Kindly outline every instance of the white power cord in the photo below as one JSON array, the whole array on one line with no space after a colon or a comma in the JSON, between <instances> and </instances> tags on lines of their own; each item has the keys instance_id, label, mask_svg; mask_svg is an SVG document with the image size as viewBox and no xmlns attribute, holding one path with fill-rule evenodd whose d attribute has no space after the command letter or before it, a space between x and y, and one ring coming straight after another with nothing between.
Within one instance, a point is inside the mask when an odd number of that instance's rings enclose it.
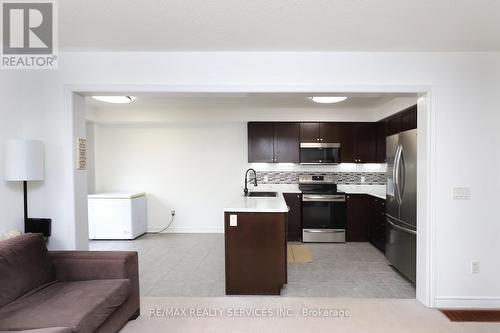
<instances>
[{"instance_id":1,"label":"white power cord","mask_svg":"<svg viewBox=\"0 0 500 333\"><path fill-rule=\"evenodd\" d=\"M160 231L152 232L147 232L150 234L157 234L161 233L170 227L174 220L175 216L175 211L171 211L171 220L167 226L161 230Z\"/></svg>"}]
</instances>

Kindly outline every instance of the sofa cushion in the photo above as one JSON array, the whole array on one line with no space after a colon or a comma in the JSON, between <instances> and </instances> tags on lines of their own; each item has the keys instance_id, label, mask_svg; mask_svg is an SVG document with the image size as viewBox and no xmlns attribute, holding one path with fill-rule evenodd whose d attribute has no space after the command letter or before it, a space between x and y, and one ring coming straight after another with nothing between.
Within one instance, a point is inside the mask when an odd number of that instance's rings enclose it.
<instances>
[{"instance_id":1,"label":"sofa cushion","mask_svg":"<svg viewBox=\"0 0 500 333\"><path fill-rule=\"evenodd\" d=\"M11 239L0 241L0 307L5 305L11 302L25 294L31 290L55 280L55 268L49 256L42 234L25 234Z\"/></svg>"},{"instance_id":2,"label":"sofa cushion","mask_svg":"<svg viewBox=\"0 0 500 333\"><path fill-rule=\"evenodd\" d=\"M0 330L23 330L54 327L66 327L71 328L71 332L86 333L94 332L111 314L125 302L129 295L131 287L130 280L126 279L115 279L111 280L98 280L63 282L54 282L22 297L0 309Z\"/></svg>"}]
</instances>

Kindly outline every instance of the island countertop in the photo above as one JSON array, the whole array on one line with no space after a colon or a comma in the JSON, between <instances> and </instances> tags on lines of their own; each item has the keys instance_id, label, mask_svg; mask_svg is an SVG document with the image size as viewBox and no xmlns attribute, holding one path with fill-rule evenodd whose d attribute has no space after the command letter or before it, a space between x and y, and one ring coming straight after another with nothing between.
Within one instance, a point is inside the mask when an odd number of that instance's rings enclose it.
<instances>
[{"instance_id":1,"label":"island countertop","mask_svg":"<svg viewBox=\"0 0 500 333\"><path fill-rule=\"evenodd\" d=\"M242 194L241 196L237 198L224 208L223 212L240 212L263 213L287 213L289 210L284 198L282 192L277 192L277 197L246 197ZM251 191L254 192L260 192L258 191Z\"/></svg>"}]
</instances>

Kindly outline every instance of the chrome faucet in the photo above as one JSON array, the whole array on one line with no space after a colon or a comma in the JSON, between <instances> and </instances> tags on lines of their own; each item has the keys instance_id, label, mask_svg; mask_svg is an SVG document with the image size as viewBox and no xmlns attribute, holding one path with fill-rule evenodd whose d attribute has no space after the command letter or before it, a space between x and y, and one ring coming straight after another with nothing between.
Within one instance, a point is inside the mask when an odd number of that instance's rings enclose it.
<instances>
[{"instance_id":1,"label":"chrome faucet","mask_svg":"<svg viewBox=\"0 0 500 333\"><path fill-rule=\"evenodd\" d=\"M248 189L247 184L252 181L252 179L248 180L248 174L251 170L252 171L254 175L253 182L254 182L254 186L258 186L257 181L257 176L256 172L253 168L249 168L245 173L244 188L244 195L247 196L248 196Z\"/></svg>"}]
</instances>

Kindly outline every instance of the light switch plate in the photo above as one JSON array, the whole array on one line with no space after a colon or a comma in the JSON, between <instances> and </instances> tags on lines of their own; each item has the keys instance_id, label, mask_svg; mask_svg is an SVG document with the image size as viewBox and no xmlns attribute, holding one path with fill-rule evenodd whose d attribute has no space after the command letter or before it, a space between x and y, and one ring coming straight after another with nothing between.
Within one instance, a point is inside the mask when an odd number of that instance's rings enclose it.
<instances>
[{"instance_id":1,"label":"light switch plate","mask_svg":"<svg viewBox=\"0 0 500 333\"><path fill-rule=\"evenodd\" d=\"M235 227L237 226L237 215L230 215L230 219L229 224L230 226Z\"/></svg>"},{"instance_id":2,"label":"light switch plate","mask_svg":"<svg viewBox=\"0 0 500 333\"><path fill-rule=\"evenodd\" d=\"M471 191L469 187L454 187L453 192L453 199L456 200L470 200L471 196Z\"/></svg>"},{"instance_id":3,"label":"light switch plate","mask_svg":"<svg viewBox=\"0 0 500 333\"><path fill-rule=\"evenodd\" d=\"M476 274L480 273L480 265L479 261L472 261L471 264L471 272L472 274Z\"/></svg>"}]
</instances>

